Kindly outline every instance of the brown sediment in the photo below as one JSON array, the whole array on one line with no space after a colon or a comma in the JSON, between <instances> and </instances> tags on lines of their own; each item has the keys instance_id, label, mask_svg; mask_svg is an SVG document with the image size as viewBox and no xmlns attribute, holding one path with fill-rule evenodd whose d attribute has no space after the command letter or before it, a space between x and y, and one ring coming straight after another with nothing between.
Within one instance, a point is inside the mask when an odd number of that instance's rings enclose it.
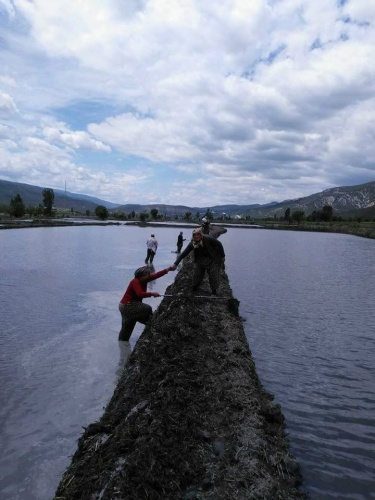
<instances>
[{"instance_id":1,"label":"brown sediment","mask_svg":"<svg viewBox=\"0 0 375 500\"><path fill-rule=\"evenodd\" d=\"M226 273L222 270L222 283L219 290L219 299L210 298L208 282L204 282L198 293L208 298L195 298L191 291L192 259L189 255L166 294L173 296L163 299L150 324L146 326L125 367L116 389L100 421L90 425L79 440L77 450L57 489L55 499L79 500L111 499L144 500L298 499L306 497L300 488L301 478L298 462L290 455L281 407L273 403L273 396L264 389L259 381L244 332L242 320L238 315L238 301L233 297Z\"/></svg>"}]
</instances>

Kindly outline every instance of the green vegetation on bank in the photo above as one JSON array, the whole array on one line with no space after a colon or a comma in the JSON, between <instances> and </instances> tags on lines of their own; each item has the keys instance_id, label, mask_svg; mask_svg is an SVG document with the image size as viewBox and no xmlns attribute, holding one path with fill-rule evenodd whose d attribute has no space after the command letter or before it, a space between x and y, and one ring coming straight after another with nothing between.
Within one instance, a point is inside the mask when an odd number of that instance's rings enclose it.
<instances>
[{"instance_id":1,"label":"green vegetation on bank","mask_svg":"<svg viewBox=\"0 0 375 500\"><path fill-rule=\"evenodd\" d=\"M313 222L305 221L299 224L279 223L265 221L262 225L263 227L268 229L287 230L301 231L324 232L348 234L369 238L375 239L375 221L359 222L342 220L344 221L318 222Z\"/></svg>"},{"instance_id":2,"label":"green vegetation on bank","mask_svg":"<svg viewBox=\"0 0 375 500\"><path fill-rule=\"evenodd\" d=\"M306 216L302 210L291 211L288 207L283 216L270 218L233 217L223 214L217 217L210 209L193 214L190 210L182 216L171 217L159 212L156 208L138 213L131 211L130 213L111 211L101 204L96 207L93 214L88 210L83 213L71 210L57 209L53 206L54 200L54 189L44 189L42 193L42 199L38 206L26 207L19 193L12 197L8 205L0 205L0 220L3 227L22 227L26 226L62 224L57 220L72 217L88 218L88 222L97 219L102 221L107 220L111 223L131 221L135 223L139 221L143 224L155 222L184 222L200 224L202 217L206 218L213 223L235 224L239 226L252 226L256 225L266 229L329 232L349 234L370 238L375 238L375 217L371 219L366 219L360 216L356 217L346 217L335 215L333 208L326 204L319 210L315 210ZM32 218L33 220L24 220Z\"/></svg>"}]
</instances>

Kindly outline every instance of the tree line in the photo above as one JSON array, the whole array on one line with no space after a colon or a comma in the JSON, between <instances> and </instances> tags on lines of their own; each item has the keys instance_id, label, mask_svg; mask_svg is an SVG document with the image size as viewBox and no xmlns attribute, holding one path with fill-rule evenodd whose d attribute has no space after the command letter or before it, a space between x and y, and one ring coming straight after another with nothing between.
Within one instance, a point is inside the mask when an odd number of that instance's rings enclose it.
<instances>
[{"instance_id":1,"label":"tree line","mask_svg":"<svg viewBox=\"0 0 375 500\"><path fill-rule=\"evenodd\" d=\"M26 216L24 215L28 214L32 216L36 216L41 215L50 216L54 215L53 206L55 197L53 189L45 188L42 192L42 199L41 203L37 206L26 206L20 194L17 193L14 197L11 197L9 206L2 207L4 211L8 212L12 216L17 217L15 218Z\"/></svg>"},{"instance_id":2,"label":"tree line","mask_svg":"<svg viewBox=\"0 0 375 500\"><path fill-rule=\"evenodd\" d=\"M42 192L42 202L37 206L26 206L22 199L21 195L17 194L11 198L10 205L1 207L5 212L9 212L10 215L17 218L22 217L28 214L31 216L52 216L56 214L53 206L55 197L53 189L45 188ZM333 207L329 205L324 205L321 210L315 210L306 217L303 210L296 210L292 212L290 208L285 209L284 217L279 217L290 223L296 222L298 224L303 221L320 222L341 221L342 217L333 216ZM147 212L147 211L137 214L133 211L128 214L115 212L111 214L105 205L98 205L95 209L95 215L102 220L108 219L110 216L119 220L133 219L138 215L140 221L145 222L149 219L155 220L162 219L166 219L165 215L159 213L158 209L154 208ZM204 214L199 213L193 214L189 210L181 218L187 221L198 220L204 217L211 221L215 219L218 220L230 220L233 218L225 214L215 218L213 212L208 208ZM86 209L86 216L91 216L90 211ZM246 221L250 217L245 217ZM177 215L173 218L178 219Z\"/></svg>"}]
</instances>

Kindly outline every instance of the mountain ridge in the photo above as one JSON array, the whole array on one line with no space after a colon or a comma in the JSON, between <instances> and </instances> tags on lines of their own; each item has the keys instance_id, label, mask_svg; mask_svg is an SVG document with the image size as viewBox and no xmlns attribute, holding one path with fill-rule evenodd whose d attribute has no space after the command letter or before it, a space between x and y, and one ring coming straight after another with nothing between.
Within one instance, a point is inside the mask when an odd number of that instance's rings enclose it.
<instances>
[{"instance_id":1,"label":"mountain ridge","mask_svg":"<svg viewBox=\"0 0 375 500\"><path fill-rule=\"evenodd\" d=\"M292 211L303 210L307 216L314 211L321 210L324 205L331 205L336 215L347 216L355 216L359 213L363 216L375 217L375 181L352 186L346 186L330 188L308 196L280 202L273 202L265 204L249 204L245 205L227 204L199 207L191 207L183 205L170 205L158 203L154 204L117 204L94 197L55 189L55 208L84 212L88 210L93 212L98 205L104 205L110 211L129 213L133 211L137 213L148 212L153 208L157 209L160 214L171 217L182 217L190 211L193 217L198 213L202 216L208 209L212 212L215 218L225 215L231 217L238 216L256 218L264 218L268 217L279 218L284 216L285 212L288 208ZM0 179L0 205L9 205L11 198L17 194L21 196L26 206L38 206L42 201L42 193L44 187L9 181Z\"/></svg>"}]
</instances>

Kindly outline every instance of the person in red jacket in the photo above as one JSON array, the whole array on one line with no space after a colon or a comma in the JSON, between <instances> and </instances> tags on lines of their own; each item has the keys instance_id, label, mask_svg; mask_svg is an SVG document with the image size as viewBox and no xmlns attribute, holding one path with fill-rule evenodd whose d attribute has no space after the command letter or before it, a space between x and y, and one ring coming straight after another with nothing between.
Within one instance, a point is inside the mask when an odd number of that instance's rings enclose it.
<instances>
[{"instance_id":1,"label":"person in red jacket","mask_svg":"<svg viewBox=\"0 0 375 500\"><path fill-rule=\"evenodd\" d=\"M143 298L154 297L158 297L161 295L157 292L147 292L147 284L151 281L155 280L165 275L170 271L175 269L169 268L154 273L150 273L150 269L147 265L139 268L135 272L134 277L130 282L119 304L119 308L122 318L122 327L119 336L119 341L128 341L132 333L137 322L145 324L149 321L153 314L151 306L142 302Z\"/></svg>"}]
</instances>

